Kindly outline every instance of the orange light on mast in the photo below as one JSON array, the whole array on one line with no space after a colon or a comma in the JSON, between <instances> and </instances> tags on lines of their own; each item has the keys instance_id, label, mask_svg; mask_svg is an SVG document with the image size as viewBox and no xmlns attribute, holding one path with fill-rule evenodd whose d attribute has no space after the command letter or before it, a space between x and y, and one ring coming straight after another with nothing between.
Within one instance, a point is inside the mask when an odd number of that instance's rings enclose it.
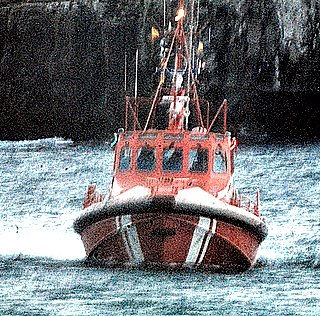
<instances>
[{"instance_id":1,"label":"orange light on mast","mask_svg":"<svg viewBox=\"0 0 320 316\"><path fill-rule=\"evenodd\" d=\"M177 14L175 18L176 23L177 22L182 19L185 15L185 12L183 8L180 8L177 12Z\"/></svg>"},{"instance_id":2,"label":"orange light on mast","mask_svg":"<svg viewBox=\"0 0 320 316\"><path fill-rule=\"evenodd\" d=\"M151 31L151 35L152 41L157 40L155 39L159 38L159 32L156 28L152 26Z\"/></svg>"},{"instance_id":3,"label":"orange light on mast","mask_svg":"<svg viewBox=\"0 0 320 316\"><path fill-rule=\"evenodd\" d=\"M200 40L198 46L197 50L197 54L200 55L203 51L203 42L201 41Z\"/></svg>"}]
</instances>

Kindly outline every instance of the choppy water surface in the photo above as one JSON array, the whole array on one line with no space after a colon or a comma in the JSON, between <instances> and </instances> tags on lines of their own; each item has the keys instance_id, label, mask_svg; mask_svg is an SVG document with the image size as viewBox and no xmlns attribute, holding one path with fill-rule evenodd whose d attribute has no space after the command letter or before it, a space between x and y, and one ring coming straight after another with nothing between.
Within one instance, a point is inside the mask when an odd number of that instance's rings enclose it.
<instances>
[{"instance_id":1,"label":"choppy water surface","mask_svg":"<svg viewBox=\"0 0 320 316\"><path fill-rule=\"evenodd\" d=\"M108 190L112 172L113 154L106 146L77 145L61 139L47 139L36 141L12 142L0 142L0 226L0 315L206 315L320 315L320 218L318 209L320 204L320 145L310 145L239 147L235 179L238 187L243 193L253 196L256 188L260 187L262 210L269 224L269 235L260 248L257 266L243 274L226 274L191 272L168 272L96 268L87 266L83 260L85 255L80 238L72 231L72 223L79 211L88 184L93 181L104 191Z\"/></svg>"}]
</instances>

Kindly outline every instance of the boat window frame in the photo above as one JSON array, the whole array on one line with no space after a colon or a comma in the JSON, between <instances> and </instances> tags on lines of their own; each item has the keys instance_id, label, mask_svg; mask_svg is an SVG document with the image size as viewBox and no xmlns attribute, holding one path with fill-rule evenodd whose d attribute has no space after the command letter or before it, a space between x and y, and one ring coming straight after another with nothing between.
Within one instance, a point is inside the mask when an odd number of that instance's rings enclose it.
<instances>
[{"instance_id":1,"label":"boat window frame","mask_svg":"<svg viewBox=\"0 0 320 316\"><path fill-rule=\"evenodd\" d=\"M163 135L163 139L166 140L182 141L184 138L184 134L182 133L174 133L170 132L172 133L165 132Z\"/></svg>"},{"instance_id":2,"label":"boat window frame","mask_svg":"<svg viewBox=\"0 0 320 316\"><path fill-rule=\"evenodd\" d=\"M215 174L224 174L228 172L228 164L227 153L225 149L219 144L214 148L213 155L213 164L212 169ZM216 157L221 157L223 158L220 163L221 164L220 166L224 165L224 171L220 171L215 169L217 164L216 163ZM218 150L225 155L222 156L217 153L217 149Z\"/></svg>"},{"instance_id":3,"label":"boat window frame","mask_svg":"<svg viewBox=\"0 0 320 316\"><path fill-rule=\"evenodd\" d=\"M168 146L163 148L162 150L161 161L161 167L163 172L169 172L178 173L183 171L184 163L183 151L183 147L179 146L174 146L174 143ZM164 154L166 150L170 150L173 149L173 153L171 155L168 159L168 161L175 158L176 157L172 157L176 154L175 153L179 152L180 168L178 169L164 169Z\"/></svg>"},{"instance_id":4,"label":"boat window frame","mask_svg":"<svg viewBox=\"0 0 320 316\"><path fill-rule=\"evenodd\" d=\"M142 145L137 148L136 155L136 170L139 172L152 172L156 170L157 164L157 151L156 146L152 146L152 145L145 143L147 144ZM152 167L154 167L151 169L143 169L139 168L139 159L141 154L142 148L148 148L153 151L153 159L154 159Z\"/></svg>"},{"instance_id":5,"label":"boat window frame","mask_svg":"<svg viewBox=\"0 0 320 316\"><path fill-rule=\"evenodd\" d=\"M128 145L130 144L126 144L122 146L119 153L118 170L121 172L129 172L132 167L132 147ZM124 169L121 167L122 157L121 158L122 153L125 148L128 148L129 150L129 161L128 168ZM125 158L124 156L123 158Z\"/></svg>"},{"instance_id":6,"label":"boat window frame","mask_svg":"<svg viewBox=\"0 0 320 316\"><path fill-rule=\"evenodd\" d=\"M199 142L196 147L192 147L189 149L188 156L188 171L192 173L196 173L203 174L207 173L209 169L209 149L206 147L201 146L201 145ZM191 156L191 153L195 151L199 151L200 150L206 153L206 162L205 169L201 170L192 170L192 165L195 163L193 159L192 163L190 160Z\"/></svg>"}]
</instances>

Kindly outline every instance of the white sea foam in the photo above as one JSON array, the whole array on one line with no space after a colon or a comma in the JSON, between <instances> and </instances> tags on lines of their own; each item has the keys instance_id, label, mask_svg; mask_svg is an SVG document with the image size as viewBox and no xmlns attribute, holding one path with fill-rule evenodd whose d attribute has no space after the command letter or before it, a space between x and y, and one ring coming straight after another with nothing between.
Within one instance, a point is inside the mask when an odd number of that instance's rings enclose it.
<instances>
[{"instance_id":1,"label":"white sea foam","mask_svg":"<svg viewBox=\"0 0 320 316\"><path fill-rule=\"evenodd\" d=\"M72 260L81 259L85 257L84 249L80 238L76 233L55 229L57 230L51 230L44 227L41 229L34 227L18 229L18 233L15 226L12 226L12 229L8 229L0 233L0 255L5 256L16 256L20 255L24 256L41 257L47 257L62 260Z\"/></svg>"}]
</instances>

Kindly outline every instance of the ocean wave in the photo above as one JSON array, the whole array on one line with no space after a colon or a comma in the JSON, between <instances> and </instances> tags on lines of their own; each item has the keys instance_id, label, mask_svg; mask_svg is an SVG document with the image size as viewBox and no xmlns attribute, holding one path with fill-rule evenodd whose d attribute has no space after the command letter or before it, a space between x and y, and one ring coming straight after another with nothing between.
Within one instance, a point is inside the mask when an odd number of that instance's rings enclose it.
<instances>
[{"instance_id":1,"label":"ocean wave","mask_svg":"<svg viewBox=\"0 0 320 316\"><path fill-rule=\"evenodd\" d=\"M10 141L0 141L0 150L12 150L16 149L28 151L43 149L47 148L50 149L60 147L69 146L73 144L73 141L69 139L65 139L60 137L54 137L52 138L48 138L33 140Z\"/></svg>"}]
</instances>

